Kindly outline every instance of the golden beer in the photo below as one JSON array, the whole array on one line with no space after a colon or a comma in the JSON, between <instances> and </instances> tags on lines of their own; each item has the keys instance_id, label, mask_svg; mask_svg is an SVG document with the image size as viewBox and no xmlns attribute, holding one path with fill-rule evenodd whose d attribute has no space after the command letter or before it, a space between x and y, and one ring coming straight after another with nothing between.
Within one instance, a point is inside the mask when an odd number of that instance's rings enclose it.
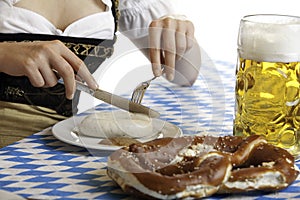
<instances>
[{"instance_id":1,"label":"golden beer","mask_svg":"<svg viewBox=\"0 0 300 200\"><path fill-rule=\"evenodd\" d=\"M300 17L293 16L265 14L267 15L252 15L246 16L241 20L238 41L238 60L236 72L236 86L235 90L236 100L234 127L234 135L247 136L255 134L264 136L268 142L275 145L286 149L299 159L300 151L300 69Z\"/></svg>"},{"instance_id":2,"label":"golden beer","mask_svg":"<svg viewBox=\"0 0 300 200\"><path fill-rule=\"evenodd\" d=\"M261 135L265 137L267 141L275 145L289 150L292 154L297 155L300 147L300 99L299 92L300 62L283 63L260 62L239 58L238 68L236 76L236 86L235 90L236 98L236 112L234 124L234 134L237 135L248 136L254 134Z\"/></svg>"}]
</instances>

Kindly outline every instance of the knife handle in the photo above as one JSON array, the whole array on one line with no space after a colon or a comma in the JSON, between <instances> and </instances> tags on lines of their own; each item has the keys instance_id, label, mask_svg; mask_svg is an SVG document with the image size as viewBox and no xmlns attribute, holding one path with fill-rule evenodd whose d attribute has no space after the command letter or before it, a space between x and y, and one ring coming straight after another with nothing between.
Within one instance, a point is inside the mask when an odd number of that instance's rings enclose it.
<instances>
[{"instance_id":1,"label":"knife handle","mask_svg":"<svg viewBox=\"0 0 300 200\"><path fill-rule=\"evenodd\" d=\"M127 111L135 113L141 113L153 118L157 118L161 115L156 111L140 104L136 103L133 102L125 98L108 92L100 89L96 89L94 94L94 98L95 97L102 100L103 101L110 104Z\"/></svg>"},{"instance_id":2,"label":"knife handle","mask_svg":"<svg viewBox=\"0 0 300 200\"><path fill-rule=\"evenodd\" d=\"M153 118L157 118L161 115L156 111L147 107L137 103L135 103L127 99L117 95L108 92L100 89L93 90L83 83L80 82L76 80L76 88L81 91L83 91L93 96L94 97L107 103L115 106L119 108L130 112L137 113L141 113ZM63 78L59 78L61 79L58 79L58 83L64 84Z\"/></svg>"}]
</instances>

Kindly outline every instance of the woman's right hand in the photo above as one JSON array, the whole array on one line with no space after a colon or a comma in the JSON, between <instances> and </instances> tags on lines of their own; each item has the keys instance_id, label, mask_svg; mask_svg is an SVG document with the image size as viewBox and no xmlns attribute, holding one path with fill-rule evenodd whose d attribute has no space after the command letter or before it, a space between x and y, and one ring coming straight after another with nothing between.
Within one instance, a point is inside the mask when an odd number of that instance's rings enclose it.
<instances>
[{"instance_id":1,"label":"woman's right hand","mask_svg":"<svg viewBox=\"0 0 300 200\"><path fill-rule=\"evenodd\" d=\"M84 62L71 51L61 42L57 40L52 41L44 41L24 42L0 43L0 71L13 76L27 76L34 87L51 87L57 84L57 72L59 76L63 78L66 90L66 96L68 99L72 99L76 90L75 77L75 72L83 80L85 81L90 88L95 89L99 86L92 75L88 70Z\"/></svg>"}]
</instances>

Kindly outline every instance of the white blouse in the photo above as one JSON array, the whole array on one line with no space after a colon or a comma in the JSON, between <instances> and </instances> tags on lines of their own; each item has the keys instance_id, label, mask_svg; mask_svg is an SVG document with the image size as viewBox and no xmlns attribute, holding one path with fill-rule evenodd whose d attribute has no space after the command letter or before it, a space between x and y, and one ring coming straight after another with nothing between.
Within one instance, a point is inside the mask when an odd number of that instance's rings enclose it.
<instances>
[{"instance_id":1,"label":"white blouse","mask_svg":"<svg viewBox=\"0 0 300 200\"><path fill-rule=\"evenodd\" d=\"M20 0L0 0L0 33L27 33L46 34L66 36L81 37L107 39L112 39L114 34L114 19L111 10L112 3L111 0L101 0L106 6L106 11L104 12L93 14L78 20L72 23L64 30L57 29L50 21L41 15L32 11L22 8L13 5ZM119 8L121 15L119 22L119 27L121 32L125 31L130 32L127 36L133 39L145 36L147 33L147 29L151 21L158 18L171 13L172 12L170 3L166 0L120 0Z\"/></svg>"}]
</instances>

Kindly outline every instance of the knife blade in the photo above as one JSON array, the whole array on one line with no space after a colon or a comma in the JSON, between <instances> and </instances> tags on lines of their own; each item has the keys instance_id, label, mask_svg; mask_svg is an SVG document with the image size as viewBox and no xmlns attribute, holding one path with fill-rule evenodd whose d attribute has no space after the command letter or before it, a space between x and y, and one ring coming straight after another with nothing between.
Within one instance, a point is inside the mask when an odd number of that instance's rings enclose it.
<instances>
[{"instance_id":1,"label":"knife blade","mask_svg":"<svg viewBox=\"0 0 300 200\"><path fill-rule=\"evenodd\" d=\"M160 115L158 112L141 104L135 103L125 98L111 93L100 89L93 90L83 83L79 81L76 80L76 88L81 91L85 92L96 98L121 109L134 113L139 113L147 115L150 117L154 118L158 118ZM57 80L59 83L64 84L63 79L61 78Z\"/></svg>"}]
</instances>

